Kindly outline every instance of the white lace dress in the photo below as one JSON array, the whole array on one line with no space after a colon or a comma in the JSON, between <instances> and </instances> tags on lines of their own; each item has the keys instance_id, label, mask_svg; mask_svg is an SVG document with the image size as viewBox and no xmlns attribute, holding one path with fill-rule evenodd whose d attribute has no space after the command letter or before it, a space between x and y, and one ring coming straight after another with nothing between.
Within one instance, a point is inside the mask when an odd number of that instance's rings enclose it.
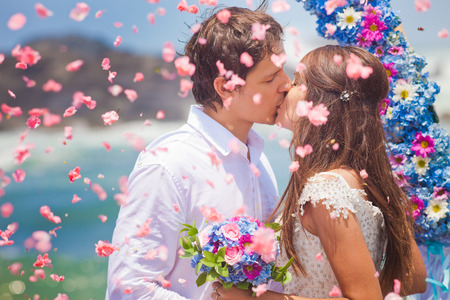
<instances>
[{"instance_id":1,"label":"white lace dress","mask_svg":"<svg viewBox=\"0 0 450 300\"><path fill-rule=\"evenodd\" d=\"M325 205L333 218L342 216L346 219L351 211L357 217L366 243L377 271L380 272L386 244L386 239L383 216L380 210L365 199L366 193L361 189L352 189L341 175L329 172L324 172L309 178L299 199L299 214L304 215L303 207L308 201L315 205ZM294 246L300 260L308 275L306 277L301 274L297 276L291 271L293 278L284 288L285 293L314 298L329 298L329 293L334 285L339 286L323 248L318 237L304 230L297 213L296 218L293 239ZM289 260L283 248L276 264L283 266ZM319 261L315 258L318 253L322 254L323 261Z\"/></svg>"}]
</instances>

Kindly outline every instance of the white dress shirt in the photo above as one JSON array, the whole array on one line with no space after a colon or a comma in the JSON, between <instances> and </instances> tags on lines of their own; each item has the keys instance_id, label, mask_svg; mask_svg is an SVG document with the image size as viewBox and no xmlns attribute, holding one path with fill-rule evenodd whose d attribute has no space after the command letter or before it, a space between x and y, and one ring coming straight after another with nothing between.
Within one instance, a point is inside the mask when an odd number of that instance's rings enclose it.
<instances>
[{"instance_id":1,"label":"white dress shirt","mask_svg":"<svg viewBox=\"0 0 450 300\"><path fill-rule=\"evenodd\" d=\"M181 223L190 224L195 220L198 229L206 223L201 211L202 206L213 207L225 218L234 216L236 211L244 205L248 208L246 214L264 221L271 213L278 201L278 194L275 176L266 157L263 153L264 140L252 130L249 132L247 146L241 142L229 131L207 115L197 106L192 106L187 123L177 130L160 137L148 146L139 156L129 179L127 204L121 206L113 236L112 243L119 246L119 250L114 252L109 258L107 299L209 299L212 292L211 283L207 282L202 287L197 287L195 281L197 277L187 258L179 258ZM151 218L150 227L151 231L148 235L140 237L135 233ZM154 258L145 255L165 248L169 249L166 258L163 250ZM236 140L239 150L234 152L229 149L229 140ZM162 288L161 279L170 280L170 287ZM231 182L229 173L235 178ZM252 166L256 166L260 175L255 170ZM250 152L250 162L247 156Z\"/></svg>"}]
</instances>

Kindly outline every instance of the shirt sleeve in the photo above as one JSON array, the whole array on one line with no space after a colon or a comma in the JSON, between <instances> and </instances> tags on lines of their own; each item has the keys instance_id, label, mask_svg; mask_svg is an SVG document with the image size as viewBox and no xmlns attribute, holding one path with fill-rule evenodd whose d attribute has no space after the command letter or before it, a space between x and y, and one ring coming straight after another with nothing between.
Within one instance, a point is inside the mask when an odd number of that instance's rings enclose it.
<instances>
[{"instance_id":1,"label":"shirt sleeve","mask_svg":"<svg viewBox=\"0 0 450 300\"><path fill-rule=\"evenodd\" d=\"M179 246L181 223L185 223L185 218L182 198L179 179L175 178L164 166L158 164L154 165L147 165L137 164L129 178L128 195L127 203L121 206L113 236L112 243L119 249L109 256L108 277L108 287L106 299L187 299L174 292L162 287L162 281L172 270L176 262L178 254L176 250ZM149 219L150 232L141 229Z\"/></svg>"}]
</instances>

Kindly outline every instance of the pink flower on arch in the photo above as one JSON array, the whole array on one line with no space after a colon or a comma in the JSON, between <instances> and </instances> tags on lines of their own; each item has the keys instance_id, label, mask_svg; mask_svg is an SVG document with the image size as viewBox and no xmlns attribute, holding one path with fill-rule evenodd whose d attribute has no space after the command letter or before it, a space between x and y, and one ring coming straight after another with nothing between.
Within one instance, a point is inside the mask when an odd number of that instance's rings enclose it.
<instances>
[{"instance_id":1,"label":"pink flower on arch","mask_svg":"<svg viewBox=\"0 0 450 300\"><path fill-rule=\"evenodd\" d=\"M418 197L413 195L410 199L412 207L413 212L413 216L416 221L417 216L419 216L424 208L424 204L423 200L419 199Z\"/></svg>"},{"instance_id":2,"label":"pink flower on arch","mask_svg":"<svg viewBox=\"0 0 450 300\"><path fill-rule=\"evenodd\" d=\"M411 148L412 151L414 151L416 156L429 157L430 155L431 154L435 152L434 145L434 139L432 139L429 135L423 136L421 132L419 132L415 134L415 139Z\"/></svg>"},{"instance_id":3,"label":"pink flower on arch","mask_svg":"<svg viewBox=\"0 0 450 300\"><path fill-rule=\"evenodd\" d=\"M433 188L434 190L432 195L434 199L439 200L447 200L449 197L449 192L443 187L438 187L436 186Z\"/></svg>"},{"instance_id":4,"label":"pink flower on arch","mask_svg":"<svg viewBox=\"0 0 450 300\"><path fill-rule=\"evenodd\" d=\"M385 68L390 81L392 81L392 77L397 75L397 73L398 73L396 69L394 69L394 63L392 62L388 64L384 62L382 63L384 67Z\"/></svg>"},{"instance_id":5,"label":"pink flower on arch","mask_svg":"<svg viewBox=\"0 0 450 300\"><path fill-rule=\"evenodd\" d=\"M385 115L386 112L389 106L390 100L391 99L386 98L384 99L378 104L380 113L380 115Z\"/></svg>"},{"instance_id":6,"label":"pink flower on arch","mask_svg":"<svg viewBox=\"0 0 450 300\"><path fill-rule=\"evenodd\" d=\"M365 17L365 18L361 23L361 24L364 28L361 33L365 38L366 39L370 41L378 41L383 38L383 33L381 33L387 29L387 27L382 20L380 20L377 16L370 14Z\"/></svg>"},{"instance_id":7,"label":"pink flower on arch","mask_svg":"<svg viewBox=\"0 0 450 300\"><path fill-rule=\"evenodd\" d=\"M406 160L406 156L402 154L398 155L393 155L389 156L390 164L391 162L392 167L395 168L403 165Z\"/></svg>"}]
</instances>

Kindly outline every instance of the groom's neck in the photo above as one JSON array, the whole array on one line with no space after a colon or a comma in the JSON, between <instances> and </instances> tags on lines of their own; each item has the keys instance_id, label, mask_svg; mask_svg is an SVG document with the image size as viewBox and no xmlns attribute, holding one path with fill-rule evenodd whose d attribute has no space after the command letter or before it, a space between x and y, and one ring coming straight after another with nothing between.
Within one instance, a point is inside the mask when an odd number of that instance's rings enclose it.
<instances>
[{"instance_id":1,"label":"groom's neck","mask_svg":"<svg viewBox=\"0 0 450 300\"><path fill-rule=\"evenodd\" d=\"M238 117L235 113L224 108L217 109L217 112L212 109L208 108L204 108L204 112L213 119L223 126L233 134L238 139L245 144L247 144L248 135L250 130L254 123L242 119Z\"/></svg>"}]
</instances>

